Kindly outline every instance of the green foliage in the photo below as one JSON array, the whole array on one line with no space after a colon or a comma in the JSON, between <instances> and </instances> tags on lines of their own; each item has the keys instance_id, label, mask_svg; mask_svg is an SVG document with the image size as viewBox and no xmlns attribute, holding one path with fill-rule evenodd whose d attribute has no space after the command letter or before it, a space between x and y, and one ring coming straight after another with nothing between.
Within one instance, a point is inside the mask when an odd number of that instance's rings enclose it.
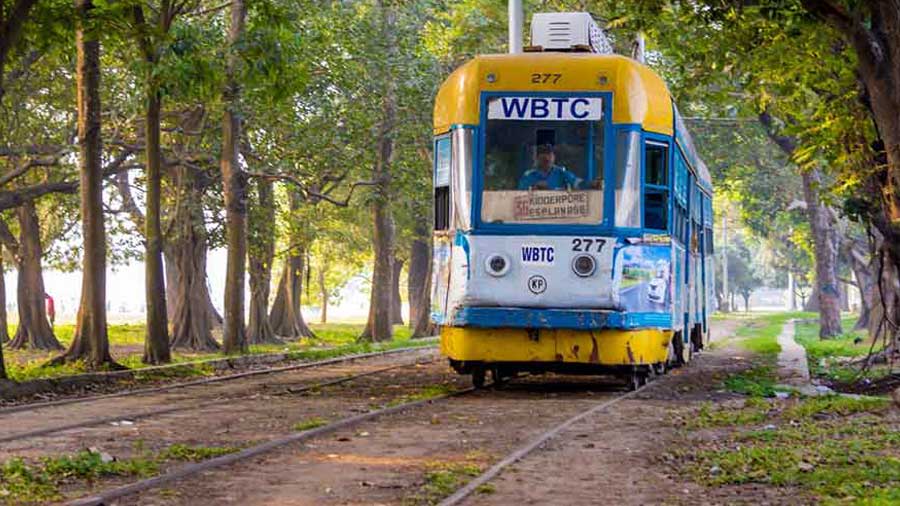
<instances>
[{"instance_id":1,"label":"green foliage","mask_svg":"<svg viewBox=\"0 0 900 506\"><path fill-rule=\"evenodd\" d=\"M454 492L472 478L478 476L482 469L481 465L473 462L434 462L427 465L424 483L418 492L403 502L408 505L435 505L442 499ZM491 493L493 489L487 488L478 492L482 493Z\"/></svg>"},{"instance_id":2,"label":"green foliage","mask_svg":"<svg viewBox=\"0 0 900 506\"><path fill-rule=\"evenodd\" d=\"M158 458L164 460L172 460L196 462L237 452L242 449L238 447L218 447L190 446L182 444L175 444L170 446L160 453Z\"/></svg>"},{"instance_id":3,"label":"green foliage","mask_svg":"<svg viewBox=\"0 0 900 506\"><path fill-rule=\"evenodd\" d=\"M310 430L327 425L329 422L323 418L315 417L294 424L293 429L296 431L306 431Z\"/></svg>"},{"instance_id":4,"label":"green foliage","mask_svg":"<svg viewBox=\"0 0 900 506\"><path fill-rule=\"evenodd\" d=\"M775 395L775 387L777 380L776 371L773 366L765 365L767 366L757 366L741 373L731 375L723 381L726 389L733 392L756 397L771 397Z\"/></svg>"},{"instance_id":5,"label":"green foliage","mask_svg":"<svg viewBox=\"0 0 900 506\"><path fill-rule=\"evenodd\" d=\"M691 418L688 424L688 428L697 429L713 427L756 424L765 420L771 407L770 403L758 397L750 397L745 402L743 407L739 409L717 408L711 403L704 403L699 410L695 417Z\"/></svg>"},{"instance_id":6,"label":"green foliage","mask_svg":"<svg viewBox=\"0 0 900 506\"><path fill-rule=\"evenodd\" d=\"M883 343L878 343L873 347L871 341L867 337L865 331L850 331L838 336L825 340L819 338L819 323L797 323L795 338L806 350L810 372L817 376L848 383L865 378L875 379L890 373L887 368L875 366L870 368L863 372L860 365L850 365L847 360L863 358L871 351L877 352L882 349ZM842 327L846 329L852 328L855 323L856 317L843 318Z\"/></svg>"}]
</instances>

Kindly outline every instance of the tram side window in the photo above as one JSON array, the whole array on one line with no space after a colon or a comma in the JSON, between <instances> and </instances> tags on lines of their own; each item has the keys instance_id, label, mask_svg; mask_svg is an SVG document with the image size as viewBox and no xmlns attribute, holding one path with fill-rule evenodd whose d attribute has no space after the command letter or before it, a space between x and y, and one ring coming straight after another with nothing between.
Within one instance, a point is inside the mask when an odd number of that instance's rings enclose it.
<instances>
[{"instance_id":1,"label":"tram side window","mask_svg":"<svg viewBox=\"0 0 900 506\"><path fill-rule=\"evenodd\" d=\"M675 239L683 243L687 243L688 229L687 192L687 182L688 178L687 167L682 155L678 151L675 161L675 201L673 221L673 229L672 234Z\"/></svg>"},{"instance_id":2,"label":"tram side window","mask_svg":"<svg viewBox=\"0 0 900 506\"><path fill-rule=\"evenodd\" d=\"M448 230L450 222L450 181L451 159L451 141L450 137L442 137L435 140L434 169L434 230Z\"/></svg>"},{"instance_id":3,"label":"tram side window","mask_svg":"<svg viewBox=\"0 0 900 506\"><path fill-rule=\"evenodd\" d=\"M644 228L663 231L667 229L668 221L668 145L648 141L645 148L644 214Z\"/></svg>"},{"instance_id":4,"label":"tram side window","mask_svg":"<svg viewBox=\"0 0 900 506\"><path fill-rule=\"evenodd\" d=\"M616 150L615 225L619 227L640 228L640 202L641 198L640 163L640 134L635 131L622 131L617 134L616 143Z\"/></svg>"}]
</instances>

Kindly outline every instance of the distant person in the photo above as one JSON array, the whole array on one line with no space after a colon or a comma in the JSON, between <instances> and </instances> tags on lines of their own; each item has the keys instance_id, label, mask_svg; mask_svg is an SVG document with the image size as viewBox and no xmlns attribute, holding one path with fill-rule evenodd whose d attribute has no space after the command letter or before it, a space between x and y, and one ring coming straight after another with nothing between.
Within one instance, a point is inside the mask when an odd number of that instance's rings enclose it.
<instances>
[{"instance_id":1,"label":"distant person","mask_svg":"<svg viewBox=\"0 0 900 506\"><path fill-rule=\"evenodd\" d=\"M518 190L529 190L533 189L542 190L585 189L599 189L603 183L600 179L587 183L563 166L555 164L556 158L553 144L543 144L536 147L535 167L525 172L518 181Z\"/></svg>"},{"instance_id":2,"label":"distant person","mask_svg":"<svg viewBox=\"0 0 900 506\"><path fill-rule=\"evenodd\" d=\"M44 295L47 315L51 325L51 328L55 323L55 303L53 297L46 293Z\"/></svg>"}]
</instances>

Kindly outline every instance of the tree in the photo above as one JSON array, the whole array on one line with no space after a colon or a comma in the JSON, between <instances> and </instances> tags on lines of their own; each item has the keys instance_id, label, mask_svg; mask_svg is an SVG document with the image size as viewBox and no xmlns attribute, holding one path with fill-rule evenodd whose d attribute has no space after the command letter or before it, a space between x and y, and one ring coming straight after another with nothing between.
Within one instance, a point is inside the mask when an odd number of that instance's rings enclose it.
<instances>
[{"instance_id":1,"label":"tree","mask_svg":"<svg viewBox=\"0 0 900 506\"><path fill-rule=\"evenodd\" d=\"M246 16L246 7L243 0L233 0L231 6L230 25L227 38L226 81L223 99L225 106L223 121L221 167L226 214L226 242L228 252L226 274L224 317L223 350L227 353L245 352L247 348L244 320L244 287L247 246L246 216L247 212L247 177L240 165L239 152L241 136L240 85L239 81L240 63L238 44L243 35Z\"/></svg>"},{"instance_id":2,"label":"tree","mask_svg":"<svg viewBox=\"0 0 900 506\"><path fill-rule=\"evenodd\" d=\"M250 207L249 220L249 266L251 298L250 303L249 325L247 331L248 344L282 343L275 334L268 318L268 311L272 266L275 250L275 210L274 185L271 180L257 179L254 185L256 200Z\"/></svg>"},{"instance_id":3,"label":"tree","mask_svg":"<svg viewBox=\"0 0 900 506\"><path fill-rule=\"evenodd\" d=\"M67 352L52 362L82 360L91 369L114 363L109 351L106 311L106 238L103 214L103 184L100 88L100 44L96 26L92 26L92 12L94 8L92 0L76 0L76 9L78 17L76 34L77 62L76 72L77 80L78 139L79 145L81 214L83 242L82 277L82 292L74 338Z\"/></svg>"}]
</instances>

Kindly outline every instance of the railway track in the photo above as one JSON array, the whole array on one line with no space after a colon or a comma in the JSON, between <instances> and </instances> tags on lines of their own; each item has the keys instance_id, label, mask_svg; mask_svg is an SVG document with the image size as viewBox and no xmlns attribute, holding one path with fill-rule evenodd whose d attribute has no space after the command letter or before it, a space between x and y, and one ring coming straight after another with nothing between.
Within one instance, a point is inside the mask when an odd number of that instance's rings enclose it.
<instances>
[{"instance_id":1,"label":"railway track","mask_svg":"<svg viewBox=\"0 0 900 506\"><path fill-rule=\"evenodd\" d=\"M245 395L244 398L224 397L187 405L176 406L165 408L155 408L142 411L121 413L65 424L0 436L0 443L4 443L44 436L68 430L91 427L123 420L133 421L146 418L193 410L201 410L208 407L237 402L247 398ZM292 387L275 395L294 395L319 389L325 387L350 382L362 378L402 368L433 363L436 359L422 361L418 360L411 362L384 367L355 374L346 375L336 379L305 384L298 387Z\"/></svg>"},{"instance_id":2,"label":"railway track","mask_svg":"<svg viewBox=\"0 0 900 506\"><path fill-rule=\"evenodd\" d=\"M475 389L463 389L451 393L424 400L416 400L343 418L322 427L278 438L250 447L238 452L191 464L184 465L154 477L103 491L73 500L67 504L80 506L110 504L123 498L169 485L177 481L190 478L199 474L234 464L238 464L285 447L317 438L379 418L428 405L466 396ZM440 505L447 506L460 504L473 492L499 474L502 470L526 456L580 421L644 390L646 386L636 390L622 393L591 404L586 408L547 429L524 445L515 449L466 485L444 500Z\"/></svg>"},{"instance_id":3,"label":"railway track","mask_svg":"<svg viewBox=\"0 0 900 506\"><path fill-rule=\"evenodd\" d=\"M118 392L89 396L76 397L47 401L19 404L0 408L0 416L25 411L33 411L37 409L83 403L115 398L144 395L191 387L231 381L251 377L274 374L318 367L370 358L401 354L432 349L436 349L436 346L416 346L383 351L349 355L316 361L306 362L286 366L248 371L239 373L170 384L146 388L125 390Z\"/></svg>"}]
</instances>

